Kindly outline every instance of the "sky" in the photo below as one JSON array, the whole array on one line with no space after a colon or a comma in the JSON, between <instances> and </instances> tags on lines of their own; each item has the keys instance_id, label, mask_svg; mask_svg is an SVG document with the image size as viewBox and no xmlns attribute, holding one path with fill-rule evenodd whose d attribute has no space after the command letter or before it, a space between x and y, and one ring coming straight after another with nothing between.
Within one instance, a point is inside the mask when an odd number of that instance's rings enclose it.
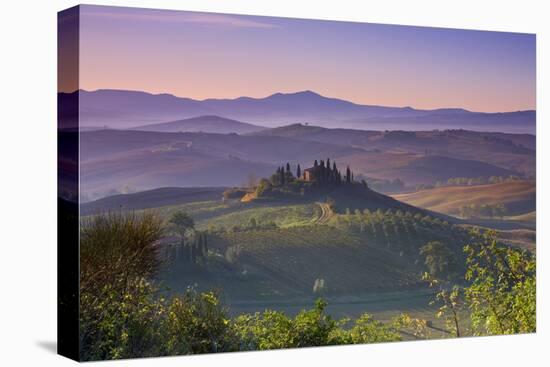
<instances>
[{"instance_id":1,"label":"sky","mask_svg":"<svg viewBox=\"0 0 550 367\"><path fill-rule=\"evenodd\" d=\"M335 97L362 104L393 106L410 106L423 109L459 107L474 111L499 112L535 109L536 70L535 35L524 34L312 20L112 7L80 6L80 88L88 90L105 89L139 90L154 93L167 93L194 99L252 97L265 97L278 92L292 92L311 90L328 97Z\"/></svg>"}]
</instances>

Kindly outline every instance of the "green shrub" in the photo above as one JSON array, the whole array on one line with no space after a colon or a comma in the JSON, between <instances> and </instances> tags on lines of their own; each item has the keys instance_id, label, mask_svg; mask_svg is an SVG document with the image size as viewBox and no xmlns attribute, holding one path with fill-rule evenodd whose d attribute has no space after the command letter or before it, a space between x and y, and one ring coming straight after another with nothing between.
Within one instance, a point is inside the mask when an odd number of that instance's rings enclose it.
<instances>
[{"instance_id":1,"label":"green shrub","mask_svg":"<svg viewBox=\"0 0 550 367\"><path fill-rule=\"evenodd\" d=\"M215 292L198 293L193 289L189 289L182 297L174 297L167 309L167 315L163 325L163 329L167 339L165 345L166 353L171 355L222 352L237 350L237 348L230 324L227 308L223 306Z\"/></svg>"},{"instance_id":2,"label":"green shrub","mask_svg":"<svg viewBox=\"0 0 550 367\"><path fill-rule=\"evenodd\" d=\"M153 288L146 279L156 272L159 266L157 244L161 234L161 222L152 214L137 216L133 214L115 214L111 213L97 216L82 222L80 249L80 334L81 358L87 360L153 356L158 354L158 319L155 314L161 310L161 306L152 300Z\"/></svg>"},{"instance_id":3,"label":"green shrub","mask_svg":"<svg viewBox=\"0 0 550 367\"><path fill-rule=\"evenodd\" d=\"M465 247L468 268L466 274L466 278L471 284L465 288L466 299L470 307L473 330L477 334L504 334L527 333L536 332L536 258L527 251L499 245L494 231L487 231L475 242Z\"/></svg>"},{"instance_id":4,"label":"green shrub","mask_svg":"<svg viewBox=\"0 0 550 367\"><path fill-rule=\"evenodd\" d=\"M164 312L162 302L153 301L153 289L150 283L143 279L134 279L126 283L127 290L121 293L117 285L105 285L100 292L92 295L87 293L81 295L80 323L81 355L82 360L96 360L155 356L161 354L160 345L163 331L160 327L160 315Z\"/></svg>"},{"instance_id":5,"label":"green shrub","mask_svg":"<svg viewBox=\"0 0 550 367\"><path fill-rule=\"evenodd\" d=\"M135 214L110 213L93 217L82 222L80 241L80 287L81 293L91 293L103 289L106 285L117 286L122 293L126 288L126 281L132 281L136 279L149 277L157 271L159 266L158 248L157 244L162 234L161 222L155 215L148 213L139 216Z\"/></svg>"},{"instance_id":6,"label":"green shrub","mask_svg":"<svg viewBox=\"0 0 550 367\"><path fill-rule=\"evenodd\" d=\"M280 349L293 347L292 332L293 321L282 312L267 310L262 313L248 314L240 315L233 320L233 328L239 341L239 350L259 350Z\"/></svg>"},{"instance_id":7,"label":"green shrub","mask_svg":"<svg viewBox=\"0 0 550 367\"><path fill-rule=\"evenodd\" d=\"M373 319L372 315L365 313L356 320L354 325L349 332L350 339L352 344L374 343L381 342L388 342L401 340L399 333L391 327Z\"/></svg>"}]
</instances>

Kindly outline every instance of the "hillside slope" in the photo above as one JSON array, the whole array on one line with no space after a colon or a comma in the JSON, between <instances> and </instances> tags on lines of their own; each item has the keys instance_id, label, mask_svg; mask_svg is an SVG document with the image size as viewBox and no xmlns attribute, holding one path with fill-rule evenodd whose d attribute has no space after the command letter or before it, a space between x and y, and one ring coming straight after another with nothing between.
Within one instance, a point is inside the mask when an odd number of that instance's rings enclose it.
<instances>
[{"instance_id":1,"label":"hillside slope","mask_svg":"<svg viewBox=\"0 0 550 367\"><path fill-rule=\"evenodd\" d=\"M345 295L350 296L376 291L386 291L413 289L425 289L426 285L421 278L423 264L419 256L419 247L431 240L442 240L454 251L460 251L467 238L465 230L433 218L423 217L417 219L412 214L383 213L364 214L359 221L357 215L337 215L330 225L313 224L275 228L243 228L239 230L221 230L209 233L209 248L214 256L209 257L206 268L185 269L185 264L175 263L163 278L172 289L178 290L195 283L199 288L222 288L226 296L233 300L251 299L257 301L268 299L287 299L291 297L315 297L313 287L316 279L323 279L326 285L325 294L330 296ZM184 283L181 277L182 272L186 274ZM413 230L414 238L410 237Z\"/></svg>"},{"instance_id":2,"label":"hillside slope","mask_svg":"<svg viewBox=\"0 0 550 367\"><path fill-rule=\"evenodd\" d=\"M488 185L466 186L450 186L418 191L414 193L395 195L393 197L401 201L423 208L451 215L458 215L460 207L475 204L479 205L486 204L504 204L509 215L516 215L528 213L534 211L536 203L536 187L534 181L515 181Z\"/></svg>"},{"instance_id":3,"label":"hillside slope","mask_svg":"<svg viewBox=\"0 0 550 367\"><path fill-rule=\"evenodd\" d=\"M476 177L507 176L518 174L518 172L477 160L461 159L445 156L426 156L417 154L405 153L371 152L360 152L338 158L340 162L344 162L353 167L358 172L369 178L393 180L398 178L404 181L407 186L414 187L421 184L434 184L438 181L445 182L450 178L461 177Z\"/></svg>"},{"instance_id":4,"label":"hillside slope","mask_svg":"<svg viewBox=\"0 0 550 367\"><path fill-rule=\"evenodd\" d=\"M366 131L350 129L329 129L310 125L294 124L253 133L253 135L276 136L362 148L368 151L380 151L388 156L380 158L389 164L393 163L393 157L388 155L397 153L415 155L442 156L455 159L472 160L480 161L528 175L533 175L535 171L535 153L536 139L534 135L528 134L514 134L460 130L401 131Z\"/></svg>"},{"instance_id":5,"label":"hillside slope","mask_svg":"<svg viewBox=\"0 0 550 367\"><path fill-rule=\"evenodd\" d=\"M174 205L179 205L192 202L201 201L205 201L220 200L224 191L227 188L219 187L177 188L172 187L166 187L134 193L115 195L103 198L93 201L81 204L80 211L80 215L90 215L117 210L139 210Z\"/></svg>"},{"instance_id":6,"label":"hillside slope","mask_svg":"<svg viewBox=\"0 0 550 367\"><path fill-rule=\"evenodd\" d=\"M261 137L232 134L186 133L169 133L126 130L101 130L80 133L81 153L81 192L91 199L119 193L129 187L133 192L161 187L236 186L244 185L249 176L263 177L269 175L281 161L311 161L317 157L327 155L337 157L352 154L358 149L315 142L304 142L300 140L278 137Z\"/></svg>"},{"instance_id":7,"label":"hillside slope","mask_svg":"<svg viewBox=\"0 0 550 367\"><path fill-rule=\"evenodd\" d=\"M242 122L213 115L208 116L202 116L163 123L149 124L133 128L131 130L165 132L200 132L224 134L234 133L241 134L256 132L265 129L264 127Z\"/></svg>"}]
</instances>

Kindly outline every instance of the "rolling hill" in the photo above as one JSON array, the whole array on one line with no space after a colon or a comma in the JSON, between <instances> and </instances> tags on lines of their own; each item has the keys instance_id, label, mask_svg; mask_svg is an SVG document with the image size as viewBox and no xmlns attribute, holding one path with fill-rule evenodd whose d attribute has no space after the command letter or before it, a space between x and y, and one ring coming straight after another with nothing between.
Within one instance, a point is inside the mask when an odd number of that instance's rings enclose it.
<instances>
[{"instance_id":1,"label":"rolling hill","mask_svg":"<svg viewBox=\"0 0 550 367\"><path fill-rule=\"evenodd\" d=\"M268 205L273 202L286 201L290 202L325 203L330 206L329 210L341 214L358 210L362 211L366 210L375 211L380 210L384 211L391 210L398 210L405 211L415 214L419 213L423 215L429 214L446 220L453 219L438 213L430 213L426 210L421 209L370 189L361 183L357 182L340 184L310 185L308 182L297 181L282 187L273 187L265 189L260 193L256 192L250 200L246 200L246 202L264 202Z\"/></svg>"},{"instance_id":2,"label":"rolling hill","mask_svg":"<svg viewBox=\"0 0 550 367\"><path fill-rule=\"evenodd\" d=\"M362 211L358 214L333 213L325 224L317 221L323 214L315 201L267 200L261 200L243 203L235 199L230 200L198 201L160 207L154 210L165 220L178 210L183 210L193 217L199 230L207 231L210 254L206 263L195 266L177 260L179 240L174 237L167 237L162 242L170 260L165 270L159 275L165 285L174 291L180 291L192 283L200 289L222 288L225 296L233 301L287 299L291 297L313 297L312 288L316 279L323 278L328 286L328 294L332 296L359 294L376 291L393 291L413 289L426 289L421 277L422 263L419 259L418 248L430 240L443 240L453 250L460 251L467 235L466 231L425 211L400 203L393 199L373 193L361 201L372 211Z\"/></svg>"},{"instance_id":3,"label":"rolling hill","mask_svg":"<svg viewBox=\"0 0 550 367\"><path fill-rule=\"evenodd\" d=\"M462 130L400 131L364 131L349 129L329 129L317 126L296 124L263 130L252 135L276 136L362 148L368 151L380 151L387 154L394 153L443 156L448 158L481 161L529 176L535 173L536 154L535 153L536 139L534 135L479 132ZM389 156L379 157L390 166L393 164L393 159Z\"/></svg>"},{"instance_id":4,"label":"rolling hill","mask_svg":"<svg viewBox=\"0 0 550 367\"><path fill-rule=\"evenodd\" d=\"M322 214L311 206L301 204L254 202L244 204L236 201L222 203L206 202L161 208L160 214L166 218L177 209L185 210L195 219L200 230L208 230L208 244L211 253L206 264L192 267L185 263L174 260L160 276L164 283L175 291L180 291L192 283L201 289L222 288L225 296L232 301L254 300L260 302L266 300L286 300L290 297L314 297L312 290L316 279L323 278L327 284L329 296L348 295L359 295L371 292L381 292L425 289L425 284L421 279L423 264L419 257L419 248L430 240L442 240L454 251L460 253L468 233L460 227L427 215L399 209L374 211L370 213L334 214L327 224L319 224L312 219ZM175 237L172 246L168 237L165 242L167 250L178 243ZM273 221L274 225L264 226Z\"/></svg>"},{"instance_id":5,"label":"rolling hill","mask_svg":"<svg viewBox=\"0 0 550 367\"><path fill-rule=\"evenodd\" d=\"M331 157L341 168L350 165L358 175L376 179L401 179L409 186L413 187L420 184L430 184L456 177L479 177L519 175L534 172L535 155L533 150L512 142L505 136L497 137L483 133L467 132L445 132L434 134L395 132L382 133L300 126L290 129L297 132L281 134L279 129L245 135L204 133L176 133L107 129L80 132L81 172L82 192L88 200L123 192L141 191L160 187L241 186L251 177L265 177L271 174L276 166L289 162L294 169L299 163L304 169L316 159ZM449 148L445 155L433 146L440 137L448 142ZM430 147L428 154L420 152L423 144ZM362 139L362 135L367 137L364 142L349 139ZM517 138L527 144L530 140Z\"/></svg>"},{"instance_id":6,"label":"rolling hill","mask_svg":"<svg viewBox=\"0 0 550 367\"><path fill-rule=\"evenodd\" d=\"M399 179L405 182L408 187L415 187L422 184L432 185L439 181L446 182L449 178L460 177L476 177L505 176L516 175L518 172L480 161L459 159L443 156L428 156L406 153L396 153L372 151L373 152L362 152L340 157L339 161L352 166L356 172L368 178L392 180Z\"/></svg>"},{"instance_id":7,"label":"rolling hill","mask_svg":"<svg viewBox=\"0 0 550 367\"><path fill-rule=\"evenodd\" d=\"M413 185L441 181L446 182L449 178L458 177L479 177L502 176L508 176L516 174L516 172L487 163L474 160L464 160L441 156L422 156L414 159L407 164L394 169L382 170L375 172L376 177L383 178L400 178L406 182Z\"/></svg>"},{"instance_id":8,"label":"rolling hill","mask_svg":"<svg viewBox=\"0 0 550 367\"><path fill-rule=\"evenodd\" d=\"M451 215L458 215L460 207L475 204L481 205L484 204L504 204L508 211L508 215L517 215L530 213L535 210L536 202L536 187L534 181L515 181L488 185L466 186L450 186L418 191L418 192L407 194L393 195L396 199L419 207Z\"/></svg>"},{"instance_id":9,"label":"rolling hill","mask_svg":"<svg viewBox=\"0 0 550 367\"><path fill-rule=\"evenodd\" d=\"M99 199L98 200L81 204L80 209L80 214L86 216L117 210L139 210L174 205L181 205L187 203L199 201L208 201L219 200L226 188L220 187L179 188L171 187L164 187L135 193L115 195Z\"/></svg>"},{"instance_id":10,"label":"rolling hill","mask_svg":"<svg viewBox=\"0 0 550 367\"><path fill-rule=\"evenodd\" d=\"M357 151L355 148L279 137L268 137L246 136L233 134L185 133L167 133L112 129L84 132L80 132L81 171L81 193L89 200L122 192L147 190L161 187L240 186L245 184L249 176L264 177L270 175L281 162L313 161L319 157L327 155L335 157L350 155Z\"/></svg>"},{"instance_id":11,"label":"rolling hill","mask_svg":"<svg viewBox=\"0 0 550 367\"><path fill-rule=\"evenodd\" d=\"M133 128L131 130L165 132L200 132L224 134L234 133L241 134L256 132L265 129L264 127L254 125L218 116L200 116L197 117L169 122L145 125Z\"/></svg>"}]
</instances>

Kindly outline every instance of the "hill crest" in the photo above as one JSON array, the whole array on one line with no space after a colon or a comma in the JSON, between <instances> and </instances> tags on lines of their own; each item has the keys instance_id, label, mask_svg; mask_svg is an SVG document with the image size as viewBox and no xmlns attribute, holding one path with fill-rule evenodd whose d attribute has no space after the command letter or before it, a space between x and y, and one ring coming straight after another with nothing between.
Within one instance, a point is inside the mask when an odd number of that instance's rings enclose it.
<instances>
[{"instance_id":1,"label":"hill crest","mask_svg":"<svg viewBox=\"0 0 550 367\"><path fill-rule=\"evenodd\" d=\"M234 133L241 134L257 132L266 129L264 127L243 122L215 115L204 115L195 117L162 123L148 124L132 128L132 130L163 132L200 132L224 134Z\"/></svg>"}]
</instances>

